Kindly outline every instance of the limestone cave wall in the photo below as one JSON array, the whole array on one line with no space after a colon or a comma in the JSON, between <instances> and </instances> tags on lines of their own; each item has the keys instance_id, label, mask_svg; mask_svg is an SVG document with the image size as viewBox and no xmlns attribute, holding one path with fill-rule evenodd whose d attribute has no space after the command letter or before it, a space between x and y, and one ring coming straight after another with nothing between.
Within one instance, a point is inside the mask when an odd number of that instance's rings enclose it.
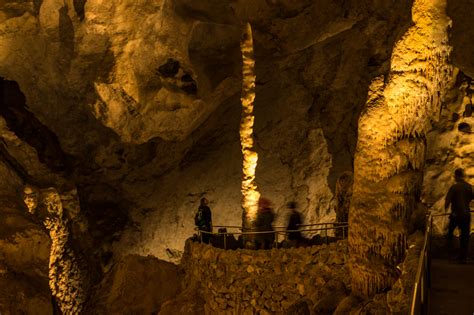
<instances>
[{"instance_id":1,"label":"limestone cave wall","mask_svg":"<svg viewBox=\"0 0 474 315\"><path fill-rule=\"evenodd\" d=\"M296 200L307 224L335 219L335 185L339 176L348 171L361 175L354 160L359 134L359 121L375 83L388 84L383 80L373 81L396 71L394 47L416 23L412 15L413 0L300 0L296 1L282 0L132 0L110 1L88 0L8 0L0 2L0 257L0 278L21 293L10 298L24 306L26 311L39 305L48 312L54 307L48 283L51 241L42 216L28 212L22 198L26 184L41 190L53 188L57 191L63 213L60 222L67 222L68 245L85 267L88 281L97 282L120 257L128 254L151 255L173 262L180 261L186 239L193 234L193 217L200 198L205 196L209 199L215 225L240 225L242 216L240 187L241 161L239 141L241 66L239 43L242 22L251 22L254 34L256 66L255 137L258 154L257 183L263 196L272 200L277 216L275 225L287 224L286 201ZM465 15L473 5L471 0L448 0L446 11L452 22L444 21L452 53L446 64L455 67L456 81L441 104L440 119L433 112L429 119L432 127L420 141L427 146L426 167L418 169L415 187L420 187L423 176L422 200L427 207L439 211L453 168L464 165L471 181L474 176L472 154L472 80L474 73L472 46L472 20ZM31 297L31 305L20 302L24 296ZM34 279L35 286L25 287L27 279Z\"/></svg>"},{"instance_id":2,"label":"limestone cave wall","mask_svg":"<svg viewBox=\"0 0 474 315\"><path fill-rule=\"evenodd\" d=\"M40 2L9 1L2 6L0 45L0 77L17 83L25 98L23 115L32 115L43 127L41 133L21 131L27 128L14 117L6 119L22 140L30 144L41 156L48 155L51 165L76 186L84 213L103 252L151 254L173 260L182 250L185 239L192 234L192 216L200 197L206 195L211 201L215 224L238 224L241 219L239 183L241 174L238 136L240 77L239 37L242 21L249 21L254 29L257 72L256 136L260 160L256 179L263 195L271 199L278 214L278 222L286 222L285 201L297 200L307 223L333 218L334 188L337 177L345 171L352 171L352 162L357 136L357 120L366 98L368 85L372 78L388 70L393 44L409 25L411 1L372 2L368 1L206 1L125 1L118 3L88 0L83 2L49 0ZM55 135L57 142L47 140L50 133ZM121 241L117 242L126 223L127 227Z\"/></svg>"}]
</instances>

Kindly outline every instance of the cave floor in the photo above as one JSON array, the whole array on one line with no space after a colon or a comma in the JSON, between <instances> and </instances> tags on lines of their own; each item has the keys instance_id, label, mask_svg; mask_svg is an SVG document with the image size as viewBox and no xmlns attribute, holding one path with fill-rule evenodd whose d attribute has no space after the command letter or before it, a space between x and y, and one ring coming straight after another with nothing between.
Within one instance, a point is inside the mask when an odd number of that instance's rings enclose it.
<instances>
[{"instance_id":1,"label":"cave floor","mask_svg":"<svg viewBox=\"0 0 474 315\"><path fill-rule=\"evenodd\" d=\"M429 314L441 315L442 314L470 315L474 314L474 261L470 260L467 264L460 264L455 261L446 259L433 259L431 267L431 286L429 301Z\"/></svg>"}]
</instances>

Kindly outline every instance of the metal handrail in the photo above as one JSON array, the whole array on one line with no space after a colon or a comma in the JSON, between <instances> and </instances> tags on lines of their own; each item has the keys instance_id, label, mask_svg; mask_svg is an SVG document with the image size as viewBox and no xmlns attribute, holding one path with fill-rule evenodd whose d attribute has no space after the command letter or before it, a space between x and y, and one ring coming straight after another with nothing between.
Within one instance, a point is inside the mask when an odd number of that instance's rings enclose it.
<instances>
[{"instance_id":1,"label":"metal handrail","mask_svg":"<svg viewBox=\"0 0 474 315\"><path fill-rule=\"evenodd\" d=\"M298 227L305 227L318 226L340 224L348 224L348 222L332 222L328 223L324 223L304 224L297 224ZM242 231L242 226L222 225L213 225L213 228L232 228L241 229ZM274 229L285 229L288 227L286 226L273 226Z\"/></svg>"},{"instance_id":2,"label":"metal handrail","mask_svg":"<svg viewBox=\"0 0 474 315\"><path fill-rule=\"evenodd\" d=\"M430 251L430 247L432 227L433 215L430 214L427 219L427 223L422 250L419 258L417 272L415 280L415 284L413 290L413 292L410 315L424 314L427 313L427 302L426 304L427 296L427 281L429 281Z\"/></svg>"},{"instance_id":3,"label":"metal handrail","mask_svg":"<svg viewBox=\"0 0 474 315\"><path fill-rule=\"evenodd\" d=\"M304 226L320 226L324 225L324 228L305 229L291 230L286 230L280 231L276 230L266 231L253 231L231 232L213 232L202 230L196 228L198 235L202 244L203 240L202 234L215 235L225 235L223 236L232 235L232 236L239 235L247 235L270 234L275 234L275 244L279 243L278 242L278 235L290 233L295 232L310 232L325 231L325 236L327 245L329 242L329 236L327 232L329 230L333 230L342 229L342 238L345 239L345 230L349 227L347 222L333 222L329 223L308 224ZM237 228L236 226L213 226L213 228L222 227ZM226 237L224 237L224 249L226 249ZM328 227L328 225L332 225L332 227ZM297 226L302 226L301 224ZM240 226L238 228L242 228Z\"/></svg>"},{"instance_id":4,"label":"metal handrail","mask_svg":"<svg viewBox=\"0 0 474 315\"><path fill-rule=\"evenodd\" d=\"M428 295L428 290L431 284L430 274L431 264L431 246L433 231L433 218L438 217L444 217L450 215L450 213L443 213L439 214L430 214L427 218L427 223L422 250L420 254L414 288L413 289L411 308L410 315L427 314L428 310L428 305L427 301ZM470 213L474 213L474 211L470 211Z\"/></svg>"}]
</instances>

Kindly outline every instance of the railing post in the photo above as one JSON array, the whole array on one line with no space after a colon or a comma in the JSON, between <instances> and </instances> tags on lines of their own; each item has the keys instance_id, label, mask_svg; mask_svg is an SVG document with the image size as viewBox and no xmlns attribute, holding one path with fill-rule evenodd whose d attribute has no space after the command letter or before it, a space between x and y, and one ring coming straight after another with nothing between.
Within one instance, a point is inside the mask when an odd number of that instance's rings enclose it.
<instances>
[{"instance_id":1,"label":"railing post","mask_svg":"<svg viewBox=\"0 0 474 315\"><path fill-rule=\"evenodd\" d=\"M226 251L226 242L227 234L225 234L223 235L224 241L224 248Z\"/></svg>"},{"instance_id":2,"label":"railing post","mask_svg":"<svg viewBox=\"0 0 474 315\"><path fill-rule=\"evenodd\" d=\"M203 234L201 230L198 230L198 232L200 237L200 241L201 245L203 241L203 235L201 234Z\"/></svg>"},{"instance_id":3,"label":"railing post","mask_svg":"<svg viewBox=\"0 0 474 315\"><path fill-rule=\"evenodd\" d=\"M325 224L325 228L326 240L326 244L329 244L328 235L328 231L327 224Z\"/></svg>"}]
</instances>

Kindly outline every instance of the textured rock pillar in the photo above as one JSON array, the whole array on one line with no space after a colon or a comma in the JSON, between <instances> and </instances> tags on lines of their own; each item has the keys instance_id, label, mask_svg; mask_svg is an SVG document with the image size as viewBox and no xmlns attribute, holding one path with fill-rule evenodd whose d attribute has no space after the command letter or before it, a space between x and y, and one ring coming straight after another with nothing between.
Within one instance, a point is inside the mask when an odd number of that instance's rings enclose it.
<instances>
[{"instance_id":1,"label":"textured rock pillar","mask_svg":"<svg viewBox=\"0 0 474 315\"><path fill-rule=\"evenodd\" d=\"M450 21L445 12L447 0L415 0L412 9L413 24L396 44L392 56L389 77L377 77L371 84L366 106L359 119L359 135L354 164L355 170L353 192L349 217L350 232L349 237L352 289L355 294L368 296L392 286L398 277L397 265L401 263L406 253L407 223L418 197L422 181L422 170L424 165L426 141L425 135L431 126L431 122L438 116L442 99L452 76L452 69L448 64L449 48L447 31Z\"/></svg>"},{"instance_id":2,"label":"textured rock pillar","mask_svg":"<svg viewBox=\"0 0 474 315\"><path fill-rule=\"evenodd\" d=\"M254 150L254 143L253 132L254 118L253 111L255 95L255 72L254 68L255 64L253 49L253 43L251 26L248 22L244 27L241 41L242 63L242 93L241 97L242 109L242 113L240 131L241 148L243 156L243 175L241 188L243 199L242 198L243 216L243 226L244 230L253 229L257 213L258 203L260 196L255 183L255 174L258 158L258 154Z\"/></svg>"},{"instance_id":3,"label":"textured rock pillar","mask_svg":"<svg viewBox=\"0 0 474 315\"><path fill-rule=\"evenodd\" d=\"M41 220L48 231L52 242L49 263L49 284L51 291L57 302L63 314L81 314L86 299L86 291L88 286L84 272L80 265L76 254L70 244L68 223L63 214L63 205L59 193L53 188L39 190L28 185L25 189L24 201L30 213L37 216Z\"/></svg>"}]
</instances>

